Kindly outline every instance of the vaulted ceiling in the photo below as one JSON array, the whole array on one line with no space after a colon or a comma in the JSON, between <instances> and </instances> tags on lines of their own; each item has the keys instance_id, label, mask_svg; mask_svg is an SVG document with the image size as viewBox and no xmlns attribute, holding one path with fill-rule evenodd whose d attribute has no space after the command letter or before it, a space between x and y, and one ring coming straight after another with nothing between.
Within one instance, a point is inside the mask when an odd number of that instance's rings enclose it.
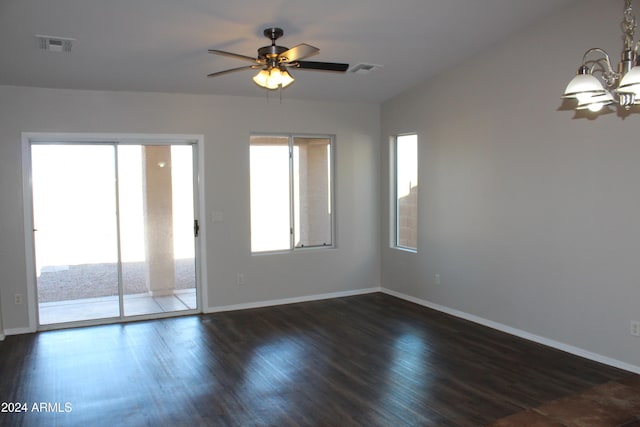
<instances>
[{"instance_id":1,"label":"vaulted ceiling","mask_svg":"<svg viewBox=\"0 0 640 427\"><path fill-rule=\"evenodd\" d=\"M292 70L296 82L283 91L283 97L350 102L381 102L481 52L525 26L529 25L576 0L286 0L0 0L0 40L4 41L0 58L0 85L102 90L169 92L250 96L264 96L265 91L251 81L255 71L249 70L208 79L206 74L247 64L232 58L208 54L206 49L219 49L256 57L258 48L270 44L262 33L265 28L275 26L283 28L285 33L277 44L290 47L304 42L320 48L320 53L309 60L330 62L365 63L383 66L368 76L350 72L339 74L307 70ZM71 53L50 52L39 49L36 34L75 39Z\"/></svg>"}]
</instances>

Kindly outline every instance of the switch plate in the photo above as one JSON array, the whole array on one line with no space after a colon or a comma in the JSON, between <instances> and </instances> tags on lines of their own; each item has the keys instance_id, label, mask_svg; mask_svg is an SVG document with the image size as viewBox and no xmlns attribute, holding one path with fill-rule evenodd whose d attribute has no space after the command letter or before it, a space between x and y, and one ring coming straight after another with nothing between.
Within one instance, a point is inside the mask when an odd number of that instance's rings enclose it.
<instances>
[{"instance_id":1,"label":"switch plate","mask_svg":"<svg viewBox=\"0 0 640 427\"><path fill-rule=\"evenodd\" d=\"M224 221L224 216L223 212L219 211L213 211L211 214L211 221L214 223L219 223Z\"/></svg>"},{"instance_id":2,"label":"switch plate","mask_svg":"<svg viewBox=\"0 0 640 427\"><path fill-rule=\"evenodd\" d=\"M440 285L441 283L441 279L440 274L435 274L434 277L434 281L436 285Z\"/></svg>"},{"instance_id":3,"label":"switch plate","mask_svg":"<svg viewBox=\"0 0 640 427\"><path fill-rule=\"evenodd\" d=\"M18 305L22 304L23 299L22 294L18 294L20 293L16 294L15 293L14 300L15 304Z\"/></svg>"},{"instance_id":4,"label":"switch plate","mask_svg":"<svg viewBox=\"0 0 640 427\"><path fill-rule=\"evenodd\" d=\"M245 277L243 273L237 273L237 277L236 284L239 285L244 285L246 284Z\"/></svg>"},{"instance_id":5,"label":"switch plate","mask_svg":"<svg viewBox=\"0 0 640 427\"><path fill-rule=\"evenodd\" d=\"M630 324L630 334L633 336L640 337L640 321L631 321Z\"/></svg>"}]
</instances>

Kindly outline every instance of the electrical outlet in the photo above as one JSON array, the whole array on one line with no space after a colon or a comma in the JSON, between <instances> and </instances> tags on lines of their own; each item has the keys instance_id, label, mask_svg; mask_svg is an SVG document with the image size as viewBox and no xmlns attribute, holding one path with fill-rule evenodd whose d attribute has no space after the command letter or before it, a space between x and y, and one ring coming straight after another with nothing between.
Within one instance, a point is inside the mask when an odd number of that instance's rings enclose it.
<instances>
[{"instance_id":1,"label":"electrical outlet","mask_svg":"<svg viewBox=\"0 0 640 427\"><path fill-rule=\"evenodd\" d=\"M237 273L237 277L236 282L237 285L244 285L246 284L245 277L243 273Z\"/></svg>"},{"instance_id":2,"label":"electrical outlet","mask_svg":"<svg viewBox=\"0 0 640 427\"><path fill-rule=\"evenodd\" d=\"M631 321L630 324L630 334L633 336L640 337L640 321Z\"/></svg>"},{"instance_id":3,"label":"electrical outlet","mask_svg":"<svg viewBox=\"0 0 640 427\"><path fill-rule=\"evenodd\" d=\"M436 285L440 285L441 283L441 279L440 274L435 274L434 277L434 281Z\"/></svg>"},{"instance_id":4,"label":"electrical outlet","mask_svg":"<svg viewBox=\"0 0 640 427\"><path fill-rule=\"evenodd\" d=\"M18 305L22 304L23 299L22 294L15 294L14 299L15 304Z\"/></svg>"}]
</instances>

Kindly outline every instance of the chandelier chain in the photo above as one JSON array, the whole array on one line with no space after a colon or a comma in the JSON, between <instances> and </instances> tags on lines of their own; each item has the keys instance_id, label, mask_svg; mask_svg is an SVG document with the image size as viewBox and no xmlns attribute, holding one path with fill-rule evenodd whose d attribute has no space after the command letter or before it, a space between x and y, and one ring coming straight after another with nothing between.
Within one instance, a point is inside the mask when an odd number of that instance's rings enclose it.
<instances>
[{"instance_id":1,"label":"chandelier chain","mask_svg":"<svg viewBox=\"0 0 640 427\"><path fill-rule=\"evenodd\" d=\"M636 17L633 13L631 2L631 0L625 0L625 10L623 19L622 24L622 30L624 34L624 41L625 49L632 49L633 47L635 33L637 25Z\"/></svg>"}]
</instances>

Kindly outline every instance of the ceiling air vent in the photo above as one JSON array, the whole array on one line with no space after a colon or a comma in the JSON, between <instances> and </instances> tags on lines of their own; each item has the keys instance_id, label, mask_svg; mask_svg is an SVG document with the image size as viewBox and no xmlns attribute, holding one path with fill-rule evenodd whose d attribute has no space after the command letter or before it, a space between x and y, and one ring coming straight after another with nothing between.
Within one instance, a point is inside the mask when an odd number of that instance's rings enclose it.
<instances>
[{"instance_id":1,"label":"ceiling air vent","mask_svg":"<svg viewBox=\"0 0 640 427\"><path fill-rule=\"evenodd\" d=\"M63 37L59 37L40 35L36 35L38 42L39 48L43 50L55 52L71 52L72 46L75 39L71 38Z\"/></svg>"},{"instance_id":2,"label":"ceiling air vent","mask_svg":"<svg viewBox=\"0 0 640 427\"><path fill-rule=\"evenodd\" d=\"M381 68L382 67L381 65L367 64L363 63L359 63L350 69L351 74L352 73L359 74L369 74Z\"/></svg>"}]
</instances>

